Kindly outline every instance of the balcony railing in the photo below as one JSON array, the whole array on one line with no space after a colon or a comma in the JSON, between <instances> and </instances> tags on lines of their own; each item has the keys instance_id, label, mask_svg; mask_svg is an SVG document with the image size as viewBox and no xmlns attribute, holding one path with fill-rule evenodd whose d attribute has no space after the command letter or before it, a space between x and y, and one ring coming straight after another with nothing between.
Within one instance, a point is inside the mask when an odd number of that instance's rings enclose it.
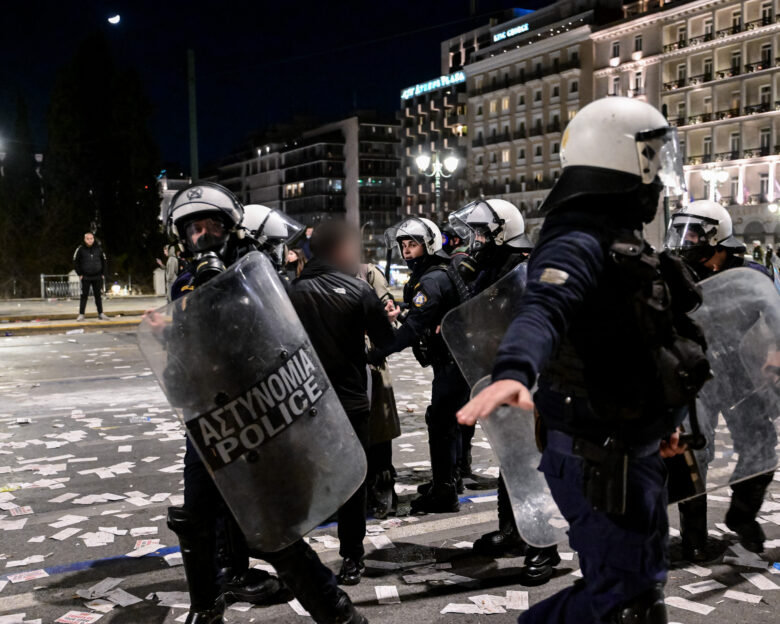
<instances>
[{"instance_id":1,"label":"balcony railing","mask_svg":"<svg viewBox=\"0 0 780 624\"><path fill-rule=\"evenodd\" d=\"M747 64L743 67L735 65L712 73L708 72L692 76L685 78L681 78L663 83L663 91L671 91L688 86L696 86L716 80L742 75L743 73L751 73L764 70L773 66L769 59L764 59L754 63ZM780 56L774 60L774 66L780 66Z\"/></svg>"},{"instance_id":2,"label":"balcony railing","mask_svg":"<svg viewBox=\"0 0 780 624\"><path fill-rule=\"evenodd\" d=\"M717 111L713 114L715 119L718 120L729 119L740 115L740 108L732 108L719 111Z\"/></svg>"},{"instance_id":3,"label":"balcony railing","mask_svg":"<svg viewBox=\"0 0 780 624\"><path fill-rule=\"evenodd\" d=\"M517 129L513 134L513 139L525 139L527 135L525 129Z\"/></svg>"},{"instance_id":4,"label":"balcony railing","mask_svg":"<svg viewBox=\"0 0 780 624\"><path fill-rule=\"evenodd\" d=\"M664 83L663 87L665 91L669 91L677 89L686 86L686 78L680 78Z\"/></svg>"},{"instance_id":5,"label":"balcony railing","mask_svg":"<svg viewBox=\"0 0 780 624\"><path fill-rule=\"evenodd\" d=\"M744 107L744 113L746 115L768 112L771 108L769 102L765 102L767 103L762 103Z\"/></svg>"},{"instance_id":6,"label":"balcony railing","mask_svg":"<svg viewBox=\"0 0 780 624\"><path fill-rule=\"evenodd\" d=\"M472 141L472 147L482 147L485 145L485 141L483 137L479 137L473 140Z\"/></svg>"},{"instance_id":7,"label":"balcony railing","mask_svg":"<svg viewBox=\"0 0 780 624\"><path fill-rule=\"evenodd\" d=\"M715 162L720 162L739 159L740 157L740 151L728 151L724 152L714 153L712 160Z\"/></svg>"},{"instance_id":8,"label":"balcony railing","mask_svg":"<svg viewBox=\"0 0 780 624\"><path fill-rule=\"evenodd\" d=\"M767 16L745 23L718 30L713 33L706 33L697 37L685 38L680 38L663 46L663 52L670 52L710 41L716 38L722 38L750 30L770 25L776 22L780 22L780 16Z\"/></svg>"},{"instance_id":9,"label":"balcony railing","mask_svg":"<svg viewBox=\"0 0 780 624\"><path fill-rule=\"evenodd\" d=\"M716 78L720 79L737 76L741 74L741 67L737 65L733 65L723 70L718 70L716 73Z\"/></svg>"},{"instance_id":10,"label":"balcony railing","mask_svg":"<svg viewBox=\"0 0 780 624\"><path fill-rule=\"evenodd\" d=\"M557 66L544 67L540 70L535 70L524 75L509 77L504 78L470 91L468 95L481 95L527 82L545 77L545 76L558 74L568 70L580 68L580 61L579 59L561 63Z\"/></svg>"},{"instance_id":11,"label":"balcony railing","mask_svg":"<svg viewBox=\"0 0 780 624\"><path fill-rule=\"evenodd\" d=\"M562 130L562 124L559 122L555 123L551 123L547 125L547 133L554 133L561 132Z\"/></svg>"},{"instance_id":12,"label":"balcony railing","mask_svg":"<svg viewBox=\"0 0 780 624\"><path fill-rule=\"evenodd\" d=\"M486 141L486 145L494 145L501 142L505 142L511 141L511 135L508 131L506 132L490 136Z\"/></svg>"},{"instance_id":13,"label":"balcony railing","mask_svg":"<svg viewBox=\"0 0 780 624\"><path fill-rule=\"evenodd\" d=\"M772 65L771 59L766 58L754 63L746 64L744 67L745 73L750 73L770 68Z\"/></svg>"},{"instance_id":14,"label":"balcony railing","mask_svg":"<svg viewBox=\"0 0 780 624\"><path fill-rule=\"evenodd\" d=\"M712 162L713 156L712 154L701 154L703 155L691 156L687 156L685 159L685 164L690 165L697 165Z\"/></svg>"}]
</instances>

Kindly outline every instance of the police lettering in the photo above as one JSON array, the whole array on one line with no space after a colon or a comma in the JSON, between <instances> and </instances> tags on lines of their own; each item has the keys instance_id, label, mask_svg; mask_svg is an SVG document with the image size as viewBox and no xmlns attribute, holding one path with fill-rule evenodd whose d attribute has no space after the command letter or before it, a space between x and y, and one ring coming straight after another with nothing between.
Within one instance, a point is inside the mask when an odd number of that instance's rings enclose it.
<instances>
[{"instance_id":1,"label":"police lettering","mask_svg":"<svg viewBox=\"0 0 780 624\"><path fill-rule=\"evenodd\" d=\"M327 390L327 380L314 364L309 354L303 346L279 367L241 395L210 412L187 422L190 434L212 468L217 469L233 462L246 452L257 448L282 432L300 417L308 413Z\"/></svg>"}]
</instances>

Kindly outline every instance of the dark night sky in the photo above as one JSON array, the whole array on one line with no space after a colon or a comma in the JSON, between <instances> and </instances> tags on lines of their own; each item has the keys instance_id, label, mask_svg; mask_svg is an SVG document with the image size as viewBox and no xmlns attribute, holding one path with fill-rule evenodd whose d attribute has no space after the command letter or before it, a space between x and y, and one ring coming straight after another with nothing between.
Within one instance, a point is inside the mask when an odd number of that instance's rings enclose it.
<instances>
[{"instance_id":1,"label":"dark night sky","mask_svg":"<svg viewBox=\"0 0 780 624\"><path fill-rule=\"evenodd\" d=\"M241 144L249 132L274 122L283 122L296 113L315 115L327 122L358 108L392 112L398 107L401 88L439 75L439 41L487 21L485 17L469 21L469 0L432 0L288 2L242 1L205 2L129 0L4 0L0 9L0 139L8 134L13 120L16 94L20 90L28 104L33 132L39 151L45 147L48 99L57 69L68 59L84 36L98 28L106 30L118 62L138 69L156 109L152 125L163 159L188 164L186 77L186 48L193 47L197 55L200 164L222 157ZM478 0L477 15L515 6L533 9L550 1ZM116 12L122 15L120 26L110 26L105 19Z\"/></svg>"}]
</instances>

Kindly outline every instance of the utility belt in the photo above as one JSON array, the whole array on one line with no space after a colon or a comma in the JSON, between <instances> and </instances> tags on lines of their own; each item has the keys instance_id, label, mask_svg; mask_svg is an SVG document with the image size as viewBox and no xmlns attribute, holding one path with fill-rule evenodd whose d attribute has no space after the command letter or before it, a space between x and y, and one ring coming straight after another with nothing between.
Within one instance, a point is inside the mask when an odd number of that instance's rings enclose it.
<instances>
[{"instance_id":1,"label":"utility belt","mask_svg":"<svg viewBox=\"0 0 780 624\"><path fill-rule=\"evenodd\" d=\"M455 361L440 335L435 334L432 330L426 329L416 342L412 346L413 353L419 364L424 367L431 366L437 367L446 365Z\"/></svg>"},{"instance_id":2,"label":"utility belt","mask_svg":"<svg viewBox=\"0 0 780 624\"><path fill-rule=\"evenodd\" d=\"M644 444L628 446L613 438L608 438L600 444L582 438L574 437L557 430L548 430L546 434L546 443L548 448L564 455L580 457L583 461L583 488L585 497L593 509L611 515L624 515L626 511L628 468L629 459L639 459L659 453L660 439Z\"/></svg>"}]
</instances>

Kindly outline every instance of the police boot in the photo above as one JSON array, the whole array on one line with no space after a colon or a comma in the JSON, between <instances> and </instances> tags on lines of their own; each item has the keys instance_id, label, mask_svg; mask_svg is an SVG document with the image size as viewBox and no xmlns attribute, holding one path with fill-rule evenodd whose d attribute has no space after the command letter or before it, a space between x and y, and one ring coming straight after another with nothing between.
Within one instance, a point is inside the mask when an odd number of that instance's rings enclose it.
<instances>
[{"instance_id":1,"label":"police boot","mask_svg":"<svg viewBox=\"0 0 780 624\"><path fill-rule=\"evenodd\" d=\"M765 537L763 530L756 520L757 515L763 503L765 492L773 478L773 472L756 475L746 480L731 486L733 492L730 507L726 515L725 520L727 527L736 533L739 537L740 544L749 551L757 553L763 552Z\"/></svg>"},{"instance_id":2,"label":"police boot","mask_svg":"<svg viewBox=\"0 0 780 624\"><path fill-rule=\"evenodd\" d=\"M618 609L610 621L614 624L668 624L668 619L664 601L663 585L658 584L653 588L630 601Z\"/></svg>"},{"instance_id":3,"label":"police boot","mask_svg":"<svg viewBox=\"0 0 780 624\"><path fill-rule=\"evenodd\" d=\"M292 592L276 577L263 570L249 568L249 551L243 534L232 516L225 518L223 548L221 554L223 566L221 571L222 583L222 596L226 602L246 602L256 605L267 605L288 602L293 598Z\"/></svg>"},{"instance_id":4,"label":"police boot","mask_svg":"<svg viewBox=\"0 0 780 624\"><path fill-rule=\"evenodd\" d=\"M459 468L456 471L456 476L455 485L457 494L464 494L465 489L462 477ZM429 481L418 486L417 488L417 492L422 495L426 495L430 492L433 487L433 481Z\"/></svg>"},{"instance_id":5,"label":"police boot","mask_svg":"<svg viewBox=\"0 0 780 624\"><path fill-rule=\"evenodd\" d=\"M550 580L553 574L555 566L559 564L561 560L557 550L557 546L552 546L544 548L540 548L528 546L525 559L525 566L521 575L523 584L533 586L543 584Z\"/></svg>"},{"instance_id":6,"label":"police boot","mask_svg":"<svg viewBox=\"0 0 780 624\"><path fill-rule=\"evenodd\" d=\"M473 549L476 554L489 557L517 557L526 554L528 546L522 539L517 530L509 498L502 478L499 478L498 493L498 510L499 530L487 533L474 542Z\"/></svg>"},{"instance_id":7,"label":"police boot","mask_svg":"<svg viewBox=\"0 0 780 624\"><path fill-rule=\"evenodd\" d=\"M388 515L396 513L398 499L394 489L395 484L395 480L390 470L385 470L378 474L370 489L369 495L372 501L373 513L374 517L378 519L385 519Z\"/></svg>"},{"instance_id":8,"label":"police boot","mask_svg":"<svg viewBox=\"0 0 780 624\"><path fill-rule=\"evenodd\" d=\"M453 482L440 484L434 483L426 493L411 501L411 509L412 513L451 513L458 512L460 508L457 491Z\"/></svg>"},{"instance_id":9,"label":"police boot","mask_svg":"<svg viewBox=\"0 0 780 624\"><path fill-rule=\"evenodd\" d=\"M167 522L169 529L175 533L179 539L182 557L190 598L190 608L185 624L223 624L224 603L218 595L214 563L215 559L215 537L211 528L203 523L184 507L168 507Z\"/></svg>"},{"instance_id":10,"label":"police boot","mask_svg":"<svg viewBox=\"0 0 780 624\"><path fill-rule=\"evenodd\" d=\"M726 545L723 541L710 537L707 531L707 503L706 496L700 496L678 505L680 521L681 541L681 556L683 560L697 564L711 564L718 560L724 553Z\"/></svg>"},{"instance_id":11,"label":"police boot","mask_svg":"<svg viewBox=\"0 0 780 624\"><path fill-rule=\"evenodd\" d=\"M332 572L325 567L308 544L301 540L282 551L266 555L267 560L275 566L279 574L291 589L297 599L317 624L367 624L367 620L355 608L347 594L337 586Z\"/></svg>"}]
</instances>

